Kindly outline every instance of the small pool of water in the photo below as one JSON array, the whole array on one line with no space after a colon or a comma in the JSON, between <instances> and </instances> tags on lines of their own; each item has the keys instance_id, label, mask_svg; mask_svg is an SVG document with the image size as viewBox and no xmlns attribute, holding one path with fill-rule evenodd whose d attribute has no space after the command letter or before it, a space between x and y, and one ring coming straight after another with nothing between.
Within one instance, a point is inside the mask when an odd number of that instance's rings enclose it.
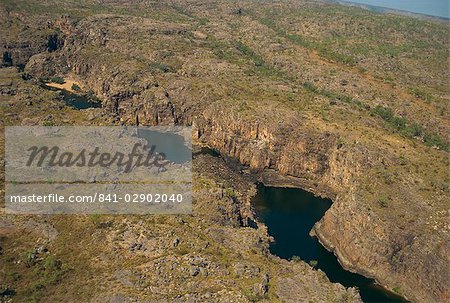
<instances>
[{"instance_id":1,"label":"small pool of water","mask_svg":"<svg viewBox=\"0 0 450 303\"><path fill-rule=\"evenodd\" d=\"M295 256L311 264L318 263L315 267L321 269L332 282L336 282L348 287L357 287L364 302L409 302L394 293L388 291L376 284L372 279L344 270L333 253L328 251L314 238L308 234L316 222L320 220L332 204L332 200L319 198L308 192L299 189L270 187L258 184L257 194L252 200L258 217L268 228L268 232L275 239L275 243L271 244L270 249L271 253L285 259L290 259Z\"/></svg>"},{"instance_id":2,"label":"small pool of water","mask_svg":"<svg viewBox=\"0 0 450 303\"><path fill-rule=\"evenodd\" d=\"M174 163L181 164L188 162L192 160L192 150L188 147L185 144L184 138L180 135L172 133L163 133L142 128L138 128L138 137L142 138L146 140L150 146L155 146L155 152L164 153L166 159Z\"/></svg>"},{"instance_id":3,"label":"small pool of water","mask_svg":"<svg viewBox=\"0 0 450 303\"><path fill-rule=\"evenodd\" d=\"M56 88L43 84L41 86L46 89L54 91L60 91L63 96L63 99L66 105L70 106L74 108L82 110L82 109L95 108L99 108L103 105L99 102L92 102L88 97L70 92L66 90Z\"/></svg>"},{"instance_id":4,"label":"small pool of water","mask_svg":"<svg viewBox=\"0 0 450 303\"><path fill-rule=\"evenodd\" d=\"M99 102L93 102L87 98L81 95L78 95L62 89L63 99L67 105L71 106L77 109L99 108L103 105Z\"/></svg>"}]
</instances>

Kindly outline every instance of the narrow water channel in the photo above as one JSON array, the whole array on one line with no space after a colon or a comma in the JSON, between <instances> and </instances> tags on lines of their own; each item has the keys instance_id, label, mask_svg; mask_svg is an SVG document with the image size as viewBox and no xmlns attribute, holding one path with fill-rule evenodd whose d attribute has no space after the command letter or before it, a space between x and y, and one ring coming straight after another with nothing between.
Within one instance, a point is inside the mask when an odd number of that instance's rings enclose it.
<instances>
[{"instance_id":1,"label":"narrow water channel","mask_svg":"<svg viewBox=\"0 0 450 303\"><path fill-rule=\"evenodd\" d=\"M268 232L276 240L270 247L271 253L285 259L290 259L295 256L306 262L313 264L318 263L314 267L322 270L332 282L336 282L348 287L358 287L363 302L407 302L401 297L388 291L374 283L372 279L344 270L333 253L329 252L320 244L316 238L311 237L309 233L315 223L321 219L326 211L332 204L332 200L319 198L308 192L298 189L269 187L258 183L258 190L253 202L258 217L268 228Z\"/></svg>"}]
</instances>

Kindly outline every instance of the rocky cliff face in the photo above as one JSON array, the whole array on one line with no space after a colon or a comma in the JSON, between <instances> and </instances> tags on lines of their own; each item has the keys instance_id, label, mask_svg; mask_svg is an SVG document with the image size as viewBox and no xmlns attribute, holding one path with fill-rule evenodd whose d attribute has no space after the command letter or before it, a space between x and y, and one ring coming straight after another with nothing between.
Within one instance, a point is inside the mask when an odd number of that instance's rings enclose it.
<instances>
[{"instance_id":1,"label":"rocky cliff face","mask_svg":"<svg viewBox=\"0 0 450 303\"><path fill-rule=\"evenodd\" d=\"M339 137L336 133L311 129L310 126L298 119L271 122L264 119L252 119L223 108L219 105L207 109L202 116L194 120L194 138L211 145L225 155L235 158L256 172L266 169L273 169L284 175L299 177L310 180L317 187L328 188L330 196L339 188L348 187L353 177L358 175L361 169L359 163L364 162L370 168L369 160L363 155L368 152L361 145L359 153L352 153L345 147L339 147L337 143ZM354 165L345 165L349 163L354 163Z\"/></svg>"},{"instance_id":2,"label":"rocky cliff face","mask_svg":"<svg viewBox=\"0 0 450 303\"><path fill-rule=\"evenodd\" d=\"M295 133L293 126L285 128L275 125L268 125L266 121L258 122L241 120L238 115L228 115L222 110L215 108L209 113L205 113L203 118L194 121L195 134L199 140L215 148L225 155L236 158L242 163L247 165L257 173L264 175L264 169L275 169L279 174L297 177L282 181L276 178L268 178L269 184L283 186L302 186L317 194L334 198L334 202L321 221L317 223L312 232L326 248L334 252L346 269L374 278L383 285L402 290L403 295L413 301L441 302L446 296L445 278L446 274L445 266L447 254L443 248L447 240L428 233L421 234L417 230L423 231L423 227L415 225L423 223L409 219L408 225L399 224L400 217L418 215L413 210L398 206L404 213L395 214L399 220L388 220L377 213L370 201L364 201L364 182L369 182L363 175L381 163L392 163L392 159L378 151L370 150L363 146L338 147L336 135L327 132L321 133L302 127L301 123L296 124ZM417 200L401 201L406 204L423 203ZM286 131L284 136L280 129ZM429 283L432 278L435 284Z\"/></svg>"},{"instance_id":3,"label":"rocky cliff face","mask_svg":"<svg viewBox=\"0 0 450 303\"><path fill-rule=\"evenodd\" d=\"M33 55L45 52L53 52L63 47L65 36L71 33L73 26L72 20L66 16L62 16L55 20L49 20L42 16L32 16L23 13L11 11L2 7L0 11L0 27L3 28L2 35L2 40L0 44L0 51L2 56L1 66L16 66L23 67Z\"/></svg>"},{"instance_id":4,"label":"rocky cliff face","mask_svg":"<svg viewBox=\"0 0 450 303\"><path fill-rule=\"evenodd\" d=\"M222 4L205 7L194 1L194 5L165 7L174 20L170 22L157 16L140 17L133 12L128 17L118 14L92 14L79 21L69 21L74 26L64 32L63 47L53 52L47 52L33 56L24 70L36 79L59 75L74 78L102 99L105 110L117 122L142 125L173 124L193 125L194 139L220 151L222 155L237 159L265 182L286 186L300 186L318 194L333 198L334 204L312 231L323 244L335 253L346 268L374 278L380 283L415 302L442 302L448 298L446 286L448 252L444 249L449 240L446 202L450 196L448 184L448 152L426 146L427 138L417 128L413 136L408 135L406 126L423 125L429 130L443 135L450 128L448 121L441 117L439 103L426 103L427 94L417 98L410 94L411 78L402 78L402 72L392 71L399 80L396 87L380 79L378 66L348 66L344 57L301 42L299 34L288 34L280 27L286 21L277 15L271 16L280 26L262 17L270 12L249 5L237 10ZM370 15L370 26L384 27L384 17ZM420 64L433 75L432 66L418 60L406 68L414 70ZM378 59L387 64L393 64L388 55L380 54ZM441 98L446 92L436 91L432 98ZM419 24L443 30L439 25ZM439 44L434 38L426 42ZM301 31L315 31L313 27ZM382 109L389 106L395 110Z\"/></svg>"}]
</instances>

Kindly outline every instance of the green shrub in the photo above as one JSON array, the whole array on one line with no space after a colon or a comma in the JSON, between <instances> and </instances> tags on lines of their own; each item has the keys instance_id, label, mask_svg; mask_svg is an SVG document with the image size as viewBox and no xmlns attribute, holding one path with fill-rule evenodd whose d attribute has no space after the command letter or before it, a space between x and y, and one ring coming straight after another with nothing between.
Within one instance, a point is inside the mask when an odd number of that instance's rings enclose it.
<instances>
[{"instance_id":1,"label":"green shrub","mask_svg":"<svg viewBox=\"0 0 450 303\"><path fill-rule=\"evenodd\" d=\"M51 82L59 84L64 84L65 82L65 80L61 77L53 77L50 79L50 83Z\"/></svg>"},{"instance_id":2,"label":"green shrub","mask_svg":"<svg viewBox=\"0 0 450 303\"><path fill-rule=\"evenodd\" d=\"M328 45L326 45L318 47L319 54L323 57L332 61L352 66L356 64L356 60L352 57L347 55L332 51L330 49Z\"/></svg>"},{"instance_id":3,"label":"green shrub","mask_svg":"<svg viewBox=\"0 0 450 303\"><path fill-rule=\"evenodd\" d=\"M391 122L396 128L400 130L405 128L406 126L406 119L402 118L404 117L394 116L391 121Z\"/></svg>"},{"instance_id":4,"label":"green shrub","mask_svg":"<svg viewBox=\"0 0 450 303\"><path fill-rule=\"evenodd\" d=\"M47 120L48 121L44 121L42 125L45 126L54 126L55 125L53 121Z\"/></svg>"},{"instance_id":5,"label":"green shrub","mask_svg":"<svg viewBox=\"0 0 450 303\"><path fill-rule=\"evenodd\" d=\"M378 200L378 205L379 203L380 207L385 208L388 206L388 203L386 199L385 198L381 198Z\"/></svg>"},{"instance_id":6,"label":"green shrub","mask_svg":"<svg viewBox=\"0 0 450 303\"><path fill-rule=\"evenodd\" d=\"M44 288L48 285L57 283L61 278L64 273L67 269L63 265L61 261L50 255L47 255L43 260L42 265L41 263L37 264L33 271L38 278L37 282L38 288Z\"/></svg>"},{"instance_id":7,"label":"green shrub","mask_svg":"<svg viewBox=\"0 0 450 303\"><path fill-rule=\"evenodd\" d=\"M373 113L374 113L379 116L384 120L390 122L394 116L394 115L393 111L389 108L384 107L380 105L378 105L373 109Z\"/></svg>"},{"instance_id":8,"label":"green shrub","mask_svg":"<svg viewBox=\"0 0 450 303\"><path fill-rule=\"evenodd\" d=\"M255 66L261 66L265 65L265 63L262 57L258 54L254 52L251 48L240 41L236 41L235 40L234 45L238 51L249 58L254 62Z\"/></svg>"},{"instance_id":9,"label":"green shrub","mask_svg":"<svg viewBox=\"0 0 450 303\"><path fill-rule=\"evenodd\" d=\"M415 137L419 137L423 135L423 128L420 124L416 123L413 123L408 129L408 131L410 135Z\"/></svg>"},{"instance_id":10,"label":"green shrub","mask_svg":"<svg viewBox=\"0 0 450 303\"><path fill-rule=\"evenodd\" d=\"M372 113L377 115L397 129L401 134L409 138L414 137L423 137L424 142L427 146L431 147L435 146L442 150L449 151L450 149L450 144L443 139L437 134L425 132L422 126L417 123L409 123L406 119L402 117L396 116L390 108L384 107L379 105L373 109Z\"/></svg>"},{"instance_id":11,"label":"green shrub","mask_svg":"<svg viewBox=\"0 0 450 303\"><path fill-rule=\"evenodd\" d=\"M229 187L230 188L226 188L225 191L227 195L228 196L232 198L236 197L236 193L233 188Z\"/></svg>"},{"instance_id":12,"label":"green shrub","mask_svg":"<svg viewBox=\"0 0 450 303\"><path fill-rule=\"evenodd\" d=\"M89 220L93 222L95 224L97 224L98 223L100 219L100 215L98 214L89 214L88 216Z\"/></svg>"},{"instance_id":13,"label":"green shrub","mask_svg":"<svg viewBox=\"0 0 450 303\"><path fill-rule=\"evenodd\" d=\"M410 91L410 93L416 97L425 101L429 103L430 102L431 102L433 98L431 94L422 89L418 88L411 88Z\"/></svg>"},{"instance_id":14,"label":"green shrub","mask_svg":"<svg viewBox=\"0 0 450 303\"><path fill-rule=\"evenodd\" d=\"M309 91L315 93L319 93L319 91L318 87L313 84L314 83L309 82L305 82L303 85L304 88Z\"/></svg>"},{"instance_id":15,"label":"green shrub","mask_svg":"<svg viewBox=\"0 0 450 303\"><path fill-rule=\"evenodd\" d=\"M304 37L300 35L294 34L289 34L285 36L287 38L294 43L298 45L302 46L306 48L314 48L314 44Z\"/></svg>"},{"instance_id":16,"label":"green shrub","mask_svg":"<svg viewBox=\"0 0 450 303\"><path fill-rule=\"evenodd\" d=\"M314 268L315 267L318 265L318 261L316 260L313 260L309 261L310 266Z\"/></svg>"},{"instance_id":17,"label":"green shrub","mask_svg":"<svg viewBox=\"0 0 450 303\"><path fill-rule=\"evenodd\" d=\"M95 94L92 90L89 90L85 95L84 93L84 97L88 99L88 102L93 103L101 103L101 101Z\"/></svg>"},{"instance_id":18,"label":"green shrub","mask_svg":"<svg viewBox=\"0 0 450 303\"><path fill-rule=\"evenodd\" d=\"M153 62L149 64L152 68L157 69L163 72L163 73L174 72L174 69L170 66L161 62Z\"/></svg>"},{"instance_id":19,"label":"green shrub","mask_svg":"<svg viewBox=\"0 0 450 303\"><path fill-rule=\"evenodd\" d=\"M432 134L426 133L423 138L426 145L431 147L435 146L442 150L449 151L450 147L449 148L449 143L445 142L440 136L436 134Z\"/></svg>"},{"instance_id":20,"label":"green shrub","mask_svg":"<svg viewBox=\"0 0 450 303\"><path fill-rule=\"evenodd\" d=\"M292 256L291 260L295 262L301 262L302 261L300 257L295 255L293 256Z\"/></svg>"},{"instance_id":21,"label":"green shrub","mask_svg":"<svg viewBox=\"0 0 450 303\"><path fill-rule=\"evenodd\" d=\"M80 86L74 83L73 83L71 87L72 90L76 91L80 91L81 90Z\"/></svg>"}]
</instances>

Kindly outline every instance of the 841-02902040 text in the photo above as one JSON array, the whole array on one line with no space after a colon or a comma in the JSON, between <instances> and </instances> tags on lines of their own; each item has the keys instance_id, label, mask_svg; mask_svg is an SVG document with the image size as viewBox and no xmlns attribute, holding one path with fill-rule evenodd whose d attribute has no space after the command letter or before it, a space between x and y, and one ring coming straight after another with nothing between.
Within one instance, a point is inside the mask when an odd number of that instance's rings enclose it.
<instances>
[{"instance_id":1,"label":"841-02902040 text","mask_svg":"<svg viewBox=\"0 0 450 303\"><path fill-rule=\"evenodd\" d=\"M139 194L135 193L133 194L127 194L123 195L113 194L99 194L99 202L111 202L115 203L119 202L134 203L169 203L167 202L176 203L181 203L183 200L183 194L161 194L157 193L155 194L149 193L145 194L143 193Z\"/></svg>"},{"instance_id":2,"label":"841-02902040 text","mask_svg":"<svg viewBox=\"0 0 450 303\"><path fill-rule=\"evenodd\" d=\"M21 196L22 195L11 195L9 202L14 203L67 203L65 202L74 203L118 203L122 202L129 203L179 203L183 202L183 194L169 193L126 193L128 194L97 193L89 195L71 195L67 196L52 193L45 195L38 195L34 194Z\"/></svg>"}]
</instances>

